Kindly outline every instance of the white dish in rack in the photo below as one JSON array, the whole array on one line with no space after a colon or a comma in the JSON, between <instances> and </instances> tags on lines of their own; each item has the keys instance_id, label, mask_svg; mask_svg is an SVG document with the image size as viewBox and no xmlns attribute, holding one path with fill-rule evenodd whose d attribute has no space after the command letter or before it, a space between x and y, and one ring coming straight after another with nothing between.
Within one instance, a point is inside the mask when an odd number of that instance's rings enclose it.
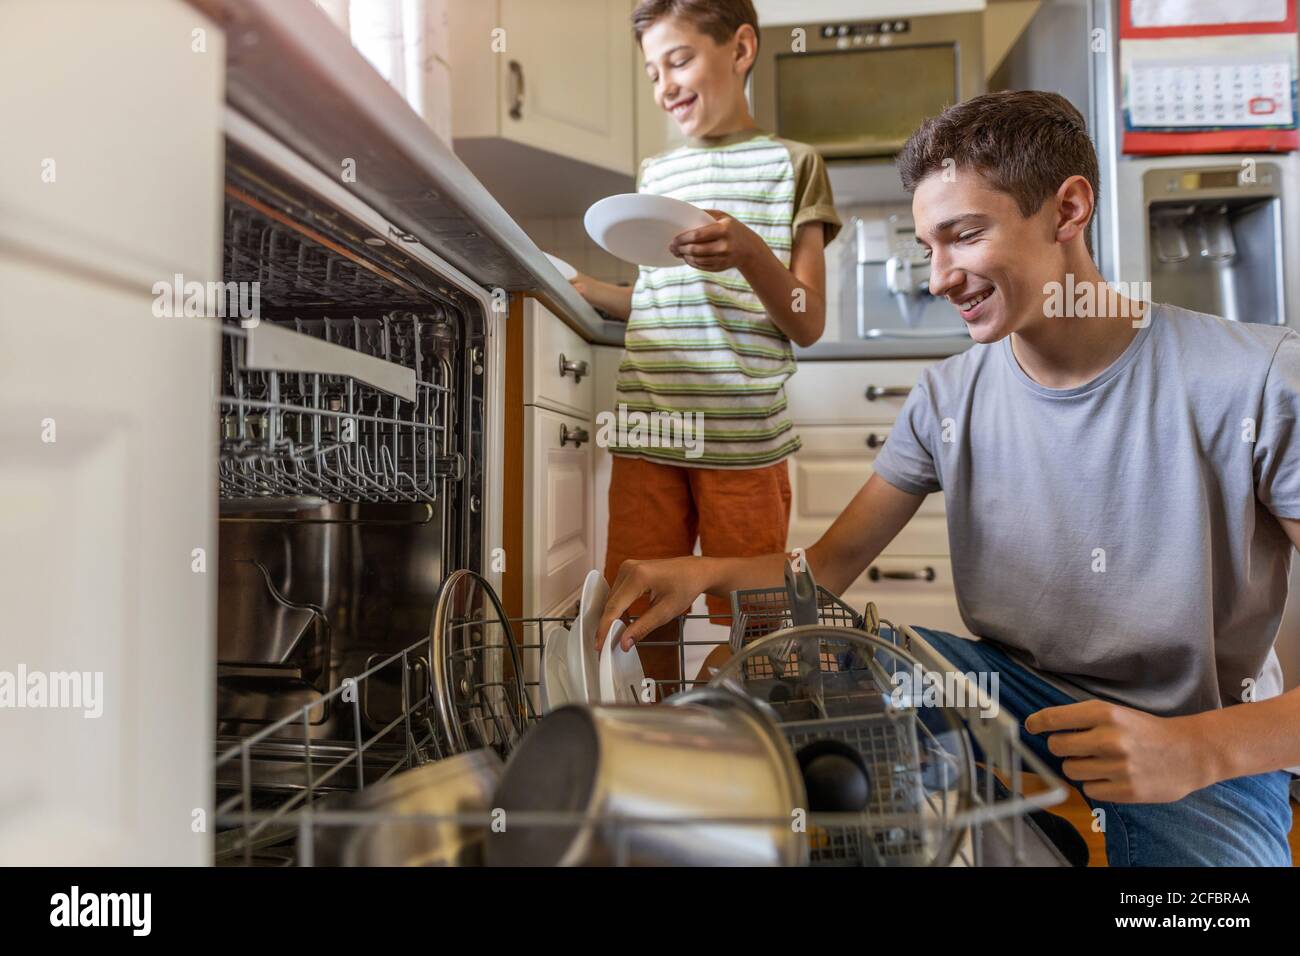
<instances>
[{"instance_id":1,"label":"white dish in rack","mask_svg":"<svg viewBox=\"0 0 1300 956\"><path fill-rule=\"evenodd\" d=\"M593 703L600 702L599 663L595 647L595 638L610 589L599 570L591 570L583 585L578 615L573 624L568 653L570 689L579 701Z\"/></svg>"},{"instance_id":2,"label":"white dish in rack","mask_svg":"<svg viewBox=\"0 0 1300 956\"><path fill-rule=\"evenodd\" d=\"M614 622L600 655L600 680L601 700L605 703L632 704L642 703L643 684L645 675L635 643L628 651L622 649L621 640L626 627L620 619Z\"/></svg>"},{"instance_id":3,"label":"white dish in rack","mask_svg":"<svg viewBox=\"0 0 1300 956\"><path fill-rule=\"evenodd\" d=\"M568 659L571 629L556 625L547 636L543 652L542 683L542 713L547 713L575 701L569 676Z\"/></svg>"}]
</instances>

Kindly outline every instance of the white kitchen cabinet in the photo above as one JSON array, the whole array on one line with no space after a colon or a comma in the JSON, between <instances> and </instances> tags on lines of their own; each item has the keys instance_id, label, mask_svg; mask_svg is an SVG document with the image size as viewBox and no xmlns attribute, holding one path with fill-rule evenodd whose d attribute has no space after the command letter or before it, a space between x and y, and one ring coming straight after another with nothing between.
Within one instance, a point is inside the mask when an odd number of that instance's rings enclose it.
<instances>
[{"instance_id":1,"label":"white kitchen cabinet","mask_svg":"<svg viewBox=\"0 0 1300 956\"><path fill-rule=\"evenodd\" d=\"M878 360L869 361L803 362L786 384L790 415L796 424L893 423L924 368L931 363L925 360Z\"/></svg>"},{"instance_id":2,"label":"white kitchen cabinet","mask_svg":"<svg viewBox=\"0 0 1300 956\"><path fill-rule=\"evenodd\" d=\"M211 861L217 539L214 389L220 334L215 320L154 315L153 282L219 280L225 45L220 27L180 0L62 0L55 18L46 0L7 0L0 8L0 112L5 118L0 173L0 418L0 602L6 618L0 636L0 668L91 692L76 706L5 709L0 717L0 865L203 865Z\"/></svg>"},{"instance_id":3,"label":"white kitchen cabinet","mask_svg":"<svg viewBox=\"0 0 1300 956\"><path fill-rule=\"evenodd\" d=\"M597 565L595 517L596 454L608 454L595 448L595 349L537 301L528 299L523 302L522 345L524 420L524 613L529 616L552 613L555 604L580 589L587 573Z\"/></svg>"},{"instance_id":4,"label":"white kitchen cabinet","mask_svg":"<svg viewBox=\"0 0 1300 956\"><path fill-rule=\"evenodd\" d=\"M566 415L536 406L525 406L525 460L523 518L523 545L526 558L523 591L524 614L532 617L545 612L579 588L594 565L592 435L592 420Z\"/></svg>"},{"instance_id":5,"label":"white kitchen cabinet","mask_svg":"<svg viewBox=\"0 0 1300 956\"><path fill-rule=\"evenodd\" d=\"M801 425L796 428L804 447L789 460L792 501L789 544L808 548L826 531L872 475L871 467L879 448L878 442L888 435L889 428L878 426L831 426ZM927 496L919 511L886 549L885 554L908 555L947 555L948 541L942 493Z\"/></svg>"},{"instance_id":6,"label":"white kitchen cabinet","mask_svg":"<svg viewBox=\"0 0 1300 956\"><path fill-rule=\"evenodd\" d=\"M0 229L46 257L75 263L84 270L123 277L148 291L157 280L170 282L176 273L207 282L219 229L204 216L220 202L221 181L214 173L221 151L219 111L222 107L225 45L221 29L177 0L164 0L155 19L151 0L128 0L112 5L92 0L67 0L58 5L66 28L59 43L50 26L50 4L33 0L15 0L2 4L0 113L4 118L3 147L0 151L0 180L4 185ZM159 135L160 118L165 118L167 135Z\"/></svg>"},{"instance_id":7,"label":"white kitchen cabinet","mask_svg":"<svg viewBox=\"0 0 1300 956\"><path fill-rule=\"evenodd\" d=\"M627 175L634 174L634 138L635 116L632 85L635 44L630 27L632 0L452 0L449 25L456 42L451 51L452 79L456 87L452 126L455 139L499 138Z\"/></svg>"},{"instance_id":8,"label":"white kitchen cabinet","mask_svg":"<svg viewBox=\"0 0 1300 956\"><path fill-rule=\"evenodd\" d=\"M528 299L524 305L524 404L546 407L559 412L586 417L592 417L594 397L594 374L593 347L536 300Z\"/></svg>"}]
</instances>

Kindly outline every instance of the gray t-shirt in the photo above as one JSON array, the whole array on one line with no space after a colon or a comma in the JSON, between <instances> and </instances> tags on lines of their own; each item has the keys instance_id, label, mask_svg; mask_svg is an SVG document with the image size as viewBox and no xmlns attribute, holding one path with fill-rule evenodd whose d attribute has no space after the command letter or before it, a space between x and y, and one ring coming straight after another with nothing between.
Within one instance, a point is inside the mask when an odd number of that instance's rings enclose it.
<instances>
[{"instance_id":1,"label":"gray t-shirt","mask_svg":"<svg viewBox=\"0 0 1300 956\"><path fill-rule=\"evenodd\" d=\"M1239 323L1160 304L1121 356L1090 383L1067 389L1046 388L1028 377L1015 359L1008 339L970 349L923 371L873 467L888 483L913 494L944 491L957 604L969 632L1002 645L1022 661L1096 695L1164 716L1195 713L1238 702L1252 682L1256 701L1282 692L1282 674L1273 649L1286 599L1292 544L1273 515L1300 519L1300 334L1285 328Z\"/></svg>"}]
</instances>

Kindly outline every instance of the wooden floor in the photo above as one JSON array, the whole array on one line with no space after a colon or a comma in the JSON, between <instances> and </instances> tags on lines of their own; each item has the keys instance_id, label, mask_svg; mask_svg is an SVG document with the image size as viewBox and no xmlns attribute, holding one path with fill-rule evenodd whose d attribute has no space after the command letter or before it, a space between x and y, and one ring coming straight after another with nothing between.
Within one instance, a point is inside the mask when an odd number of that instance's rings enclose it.
<instances>
[{"instance_id":1,"label":"wooden floor","mask_svg":"<svg viewBox=\"0 0 1300 956\"><path fill-rule=\"evenodd\" d=\"M1069 796L1065 802L1048 810L1068 820L1084 838L1088 845L1091 867L1103 867L1107 865L1103 832L1092 832L1092 811L1081 795L1072 787L1068 789ZM1294 866L1300 866L1300 805L1292 800L1293 825L1289 837ZM1025 792L1029 794L1044 789L1038 779L1030 774L1025 774Z\"/></svg>"}]
</instances>

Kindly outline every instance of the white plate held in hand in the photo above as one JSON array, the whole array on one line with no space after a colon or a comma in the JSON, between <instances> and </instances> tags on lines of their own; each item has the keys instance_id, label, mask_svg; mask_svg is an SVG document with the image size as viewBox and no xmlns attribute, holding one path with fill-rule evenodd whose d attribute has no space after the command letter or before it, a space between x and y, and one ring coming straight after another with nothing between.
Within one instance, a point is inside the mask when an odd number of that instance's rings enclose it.
<instances>
[{"instance_id":1,"label":"white plate held in hand","mask_svg":"<svg viewBox=\"0 0 1300 956\"><path fill-rule=\"evenodd\" d=\"M612 255L634 264L650 267L669 267L682 265L684 261L668 252L671 241L681 233L712 224L715 220L704 210L687 202L653 194L632 193L611 196L597 202L588 209L583 223L593 240Z\"/></svg>"},{"instance_id":2,"label":"white plate held in hand","mask_svg":"<svg viewBox=\"0 0 1300 956\"><path fill-rule=\"evenodd\" d=\"M645 676L635 643L629 651L622 650L621 641L626 627L622 621L614 621L600 656L600 681L601 699L603 703L633 704L642 703L641 694Z\"/></svg>"}]
</instances>

